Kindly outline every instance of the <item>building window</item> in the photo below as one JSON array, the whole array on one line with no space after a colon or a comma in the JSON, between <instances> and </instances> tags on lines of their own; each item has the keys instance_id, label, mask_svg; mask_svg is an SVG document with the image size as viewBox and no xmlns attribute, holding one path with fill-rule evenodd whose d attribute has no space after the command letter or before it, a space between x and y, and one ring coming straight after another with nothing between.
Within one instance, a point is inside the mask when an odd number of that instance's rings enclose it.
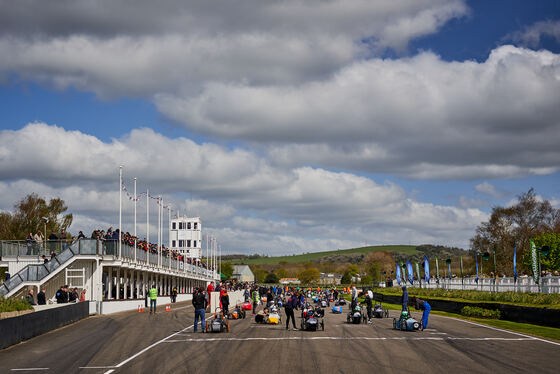
<instances>
[{"instance_id":1,"label":"building window","mask_svg":"<svg viewBox=\"0 0 560 374\"><path fill-rule=\"evenodd\" d=\"M172 225L172 229L175 230L176 228L176 222L173 222Z\"/></svg>"},{"instance_id":2,"label":"building window","mask_svg":"<svg viewBox=\"0 0 560 374\"><path fill-rule=\"evenodd\" d=\"M183 227L183 222L179 222L179 230L181 230L185 227Z\"/></svg>"},{"instance_id":3,"label":"building window","mask_svg":"<svg viewBox=\"0 0 560 374\"><path fill-rule=\"evenodd\" d=\"M197 222L194 222L194 230L197 230L197 226L198 226Z\"/></svg>"},{"instance_id":4,"label":"building window","mask_svg":"<svg viewBox=\"0 0 560 374\"><path fill-rule=\"evenodd\" d=\"M193 247L196 248L197 246L197 242L195 239L193 242Z\"/></svg>"},{"instance_id":5,"label":"building window","mask_svg":"<svg viewBox=\"0 0 560 374\"><path fill-rule=\"evenodd\" d=\"M179 247L184 247L185 245L185 241L183 240L179 240Z\"/></svg>"},{"instance_id":6,"label":"building window","mask_svg":"<svg viewBox=\"0 0 560 374\"><path fill-rule=\"evenodd\" d=\"M172 247L176 247L176 242L174 239L172 242Z\"/></svg>"},{"instance_id":7,"label":"building window","mask_svg":"<svg viewBox=\"0 0 560 374\"><path fill-rule=\"evenodd\" d=\"M187 247L189 247L190 249L191 245L191 240L187 240Z\"/></svg>"},{"instance_id":8,"label":"building window","mask_svg":"<svg viewBox=\"0 0 560 374\"><path fill-rule=\"evenodd\" d=\"M190 230L191 228L191 222L187 222L187 229Z\"/></svg>"}]
</instances>

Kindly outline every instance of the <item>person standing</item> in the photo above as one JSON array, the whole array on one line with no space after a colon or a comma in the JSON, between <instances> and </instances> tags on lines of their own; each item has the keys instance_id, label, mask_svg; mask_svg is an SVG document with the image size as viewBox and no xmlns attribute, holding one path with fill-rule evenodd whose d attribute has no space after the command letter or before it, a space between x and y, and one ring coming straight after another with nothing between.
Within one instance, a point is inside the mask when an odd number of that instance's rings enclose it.
<instances>
[{"instance_id":1,"label":"person standing","mask_svg":"<svg viewBox=\"0 0 560 374\"><path fill-rule=\"evenodd\" d=\"M39 293L38 292L37 299L37 304L40 305L46 305L46 289L44 288L43 287Z\"/></svg>"},{"instance_id":2,"label":"person standing","mask_svg":"<svg viewBox=\"0 0 560 374\"><path fill-rule=\"evenodd\" d=\"M286 330L289 330L289 325L290 319L292 320L293 330L297 330L295 322L295 317L294 312L297 308L298 301L296 295L292 294L289 299L285 305L286 321Z\"/></svg>"},{"instance_id":3,"label":"person standing","mask_svg":"<svg viewBox=\"0 0 560 374\"><path fill-rule=\"evenodd\" d=\"M223 315L225 316L223 317L227 317L229 309L229 302L230 304L229 296L226 289L224 289L221 298L220 296L220 301Z\"/></svg>"},{"instance_id":4,"label":"person standing","mask_svg":"<svg viewBox=\"0 0 560 374\"><path fill-rule=\"evenodd\" d=\"M417 299L416 304L416 309L423 310L422 321L422 329L426 329L428 326L428 322L429 314L431 310L431 308L430 304L426 301L419 299Z\"/></svg>"},{"instance_id":5,"label":"person standing","mask_svg":"<svg viewBox=\"0 0 560 374\"><path fill-rule=\"evenodd\" d=\"M204 294L204 289L200 288L196 290L193 296L192 303L195 310L194 325L194 331L196 334L197 330L198 320L200 318L202 332L205 332L205 318L206 302L206 298Z\"/></svg>"},{"instance_id":6,"label":"person standing","mask_svg":"<svg viewBox=\"0 0 560 374\"><path fill-rule=\"evenodd\" d=\"M354 311L357 305L357 290L356 288L352 283L351 288L351 311Z\"/></svg>"},{"instance_id":7,"label":"person standing","mask_svg":"<svg viewBox=\"0 0 560 374\"><path fill-rule=\"evenodd\" d=\"M257 290L258 289L254 289L252 295L253 311L253 315L257 314L256 313L256 309L258 304L259 298L259 294Z\"/></svg>"},{"instance_id":8,"label":"person standing","mask_svg":"<svg viewBox=\"0 0 560 374\"><path fill-rule=\"evenodd\" d=\"M155 314L156 313L157 295L157 290L154 283L149 291L150 303L150 314L154 313Z\"/></svg>"},{"instance_id":9,"label":"person standing","mask_svg":"<svg viewBox=\"0 0 560 374\"><path fill-rule=\"evenodd\" d=\"M372 316L373 318L372 311L372 306L373 294L369 288L365 296L366 308L367 309L368 323L372 323Z\"/></svg>"},{"instance_id":10,"label":"person standing","mask_svg":"<svg viewBox=\"0 0 560 374\"><path fill-rule=\"evenodd\" d=\"M403 286L402 289L403 292L401 300L402 306L402 311L408 311L408 294L406 286Z\"/></svg>"},{"instance_id":11,"label":"person standing","mask_svg":"<svg viewBox=\"0 0 560 374\"><path fill-rule=\"evenodd\" d=\"M30 305L37 305L34 299L33 290L34 289L30 289L26 298Z\"/></svg>"},{"instance_id":12,"label":"person standing","mask_svg":"<svg viewBox=\"0 0 560 374\"><path fill-rule=\"evenodd\" d=\"M178 291L176 286L175 286L172 291L171 300L172 298L172 303L175 303L177 298Z\"/></svg>"}]
</instances>

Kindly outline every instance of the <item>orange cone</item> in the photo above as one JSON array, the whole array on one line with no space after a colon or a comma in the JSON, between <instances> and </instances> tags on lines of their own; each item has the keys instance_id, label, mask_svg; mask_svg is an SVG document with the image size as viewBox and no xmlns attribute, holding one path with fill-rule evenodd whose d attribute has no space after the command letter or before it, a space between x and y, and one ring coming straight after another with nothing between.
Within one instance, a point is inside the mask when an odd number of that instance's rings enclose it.
<instances>
[{"instance_id":1,"label":"orange cone","mask_svg":"<svg viewBox=\"0 0 560 374\"><path fill-rule=\"evenodd\" d=\"M165 310L166 312L170 312L171 310L171 309L170 305L166 305L166 309Z\"/></svg>"},{"instance_id":2,"label":"orange cone","mask_svg":"<svg viewBox=\"0 0 560 374\"><path fill-rule=\"evenodd\" d=\"M144 307L141 305L139 305L138 308L138 312L143 312L144 311Z\"/></svg>"}]
</instances>

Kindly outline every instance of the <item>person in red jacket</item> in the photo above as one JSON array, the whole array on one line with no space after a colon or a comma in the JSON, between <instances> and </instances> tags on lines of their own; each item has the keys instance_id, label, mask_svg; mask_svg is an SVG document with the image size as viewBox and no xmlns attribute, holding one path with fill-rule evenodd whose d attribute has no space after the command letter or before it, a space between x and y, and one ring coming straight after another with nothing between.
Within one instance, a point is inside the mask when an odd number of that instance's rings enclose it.
<instances>
[{"instance_id":1,"label":"person in red jacket","mask_svg":"<svg viewBox=\"0 0 560 374\"><path fill-rule=\"evenodd\" d=\"M215 291L214 290L214 287L213 282L210 282L207 287L207 305L210 306L211 306L211 292ZM211 312L213 312L212 310Z\"/></svg>"}]
</instances>

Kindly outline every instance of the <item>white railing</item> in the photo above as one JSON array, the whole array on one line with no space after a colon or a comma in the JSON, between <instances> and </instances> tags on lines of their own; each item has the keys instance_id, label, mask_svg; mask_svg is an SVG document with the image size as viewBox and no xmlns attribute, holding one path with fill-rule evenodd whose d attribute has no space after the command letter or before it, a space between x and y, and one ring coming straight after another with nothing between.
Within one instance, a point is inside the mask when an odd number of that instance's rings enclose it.
<instances>
[{"instance_id":1,"label":"white railing","mask_svg":"<svg viewBox=\"0 0 560 374\"><path fill-rule=\"evenodd\" d=\"M474 290L494 292L502 292L511 291L520 292L545 293L549 294L556 293L560 293L560 276L545 276L540 279L540 285L534 282L532 277L518 277L516 283L513 277L489 278L479 278L477 283L474 278L440 278L438 283L435 279L431 279L428 285L423 279L420 285L415 279L413 286L418 287L434 289L439 288L445 289L466 290ZM381 282L380 286L385 288L385 282ZM397 282L393 280L393 285L397 287Z\"/></svg>"}]
</instances>

